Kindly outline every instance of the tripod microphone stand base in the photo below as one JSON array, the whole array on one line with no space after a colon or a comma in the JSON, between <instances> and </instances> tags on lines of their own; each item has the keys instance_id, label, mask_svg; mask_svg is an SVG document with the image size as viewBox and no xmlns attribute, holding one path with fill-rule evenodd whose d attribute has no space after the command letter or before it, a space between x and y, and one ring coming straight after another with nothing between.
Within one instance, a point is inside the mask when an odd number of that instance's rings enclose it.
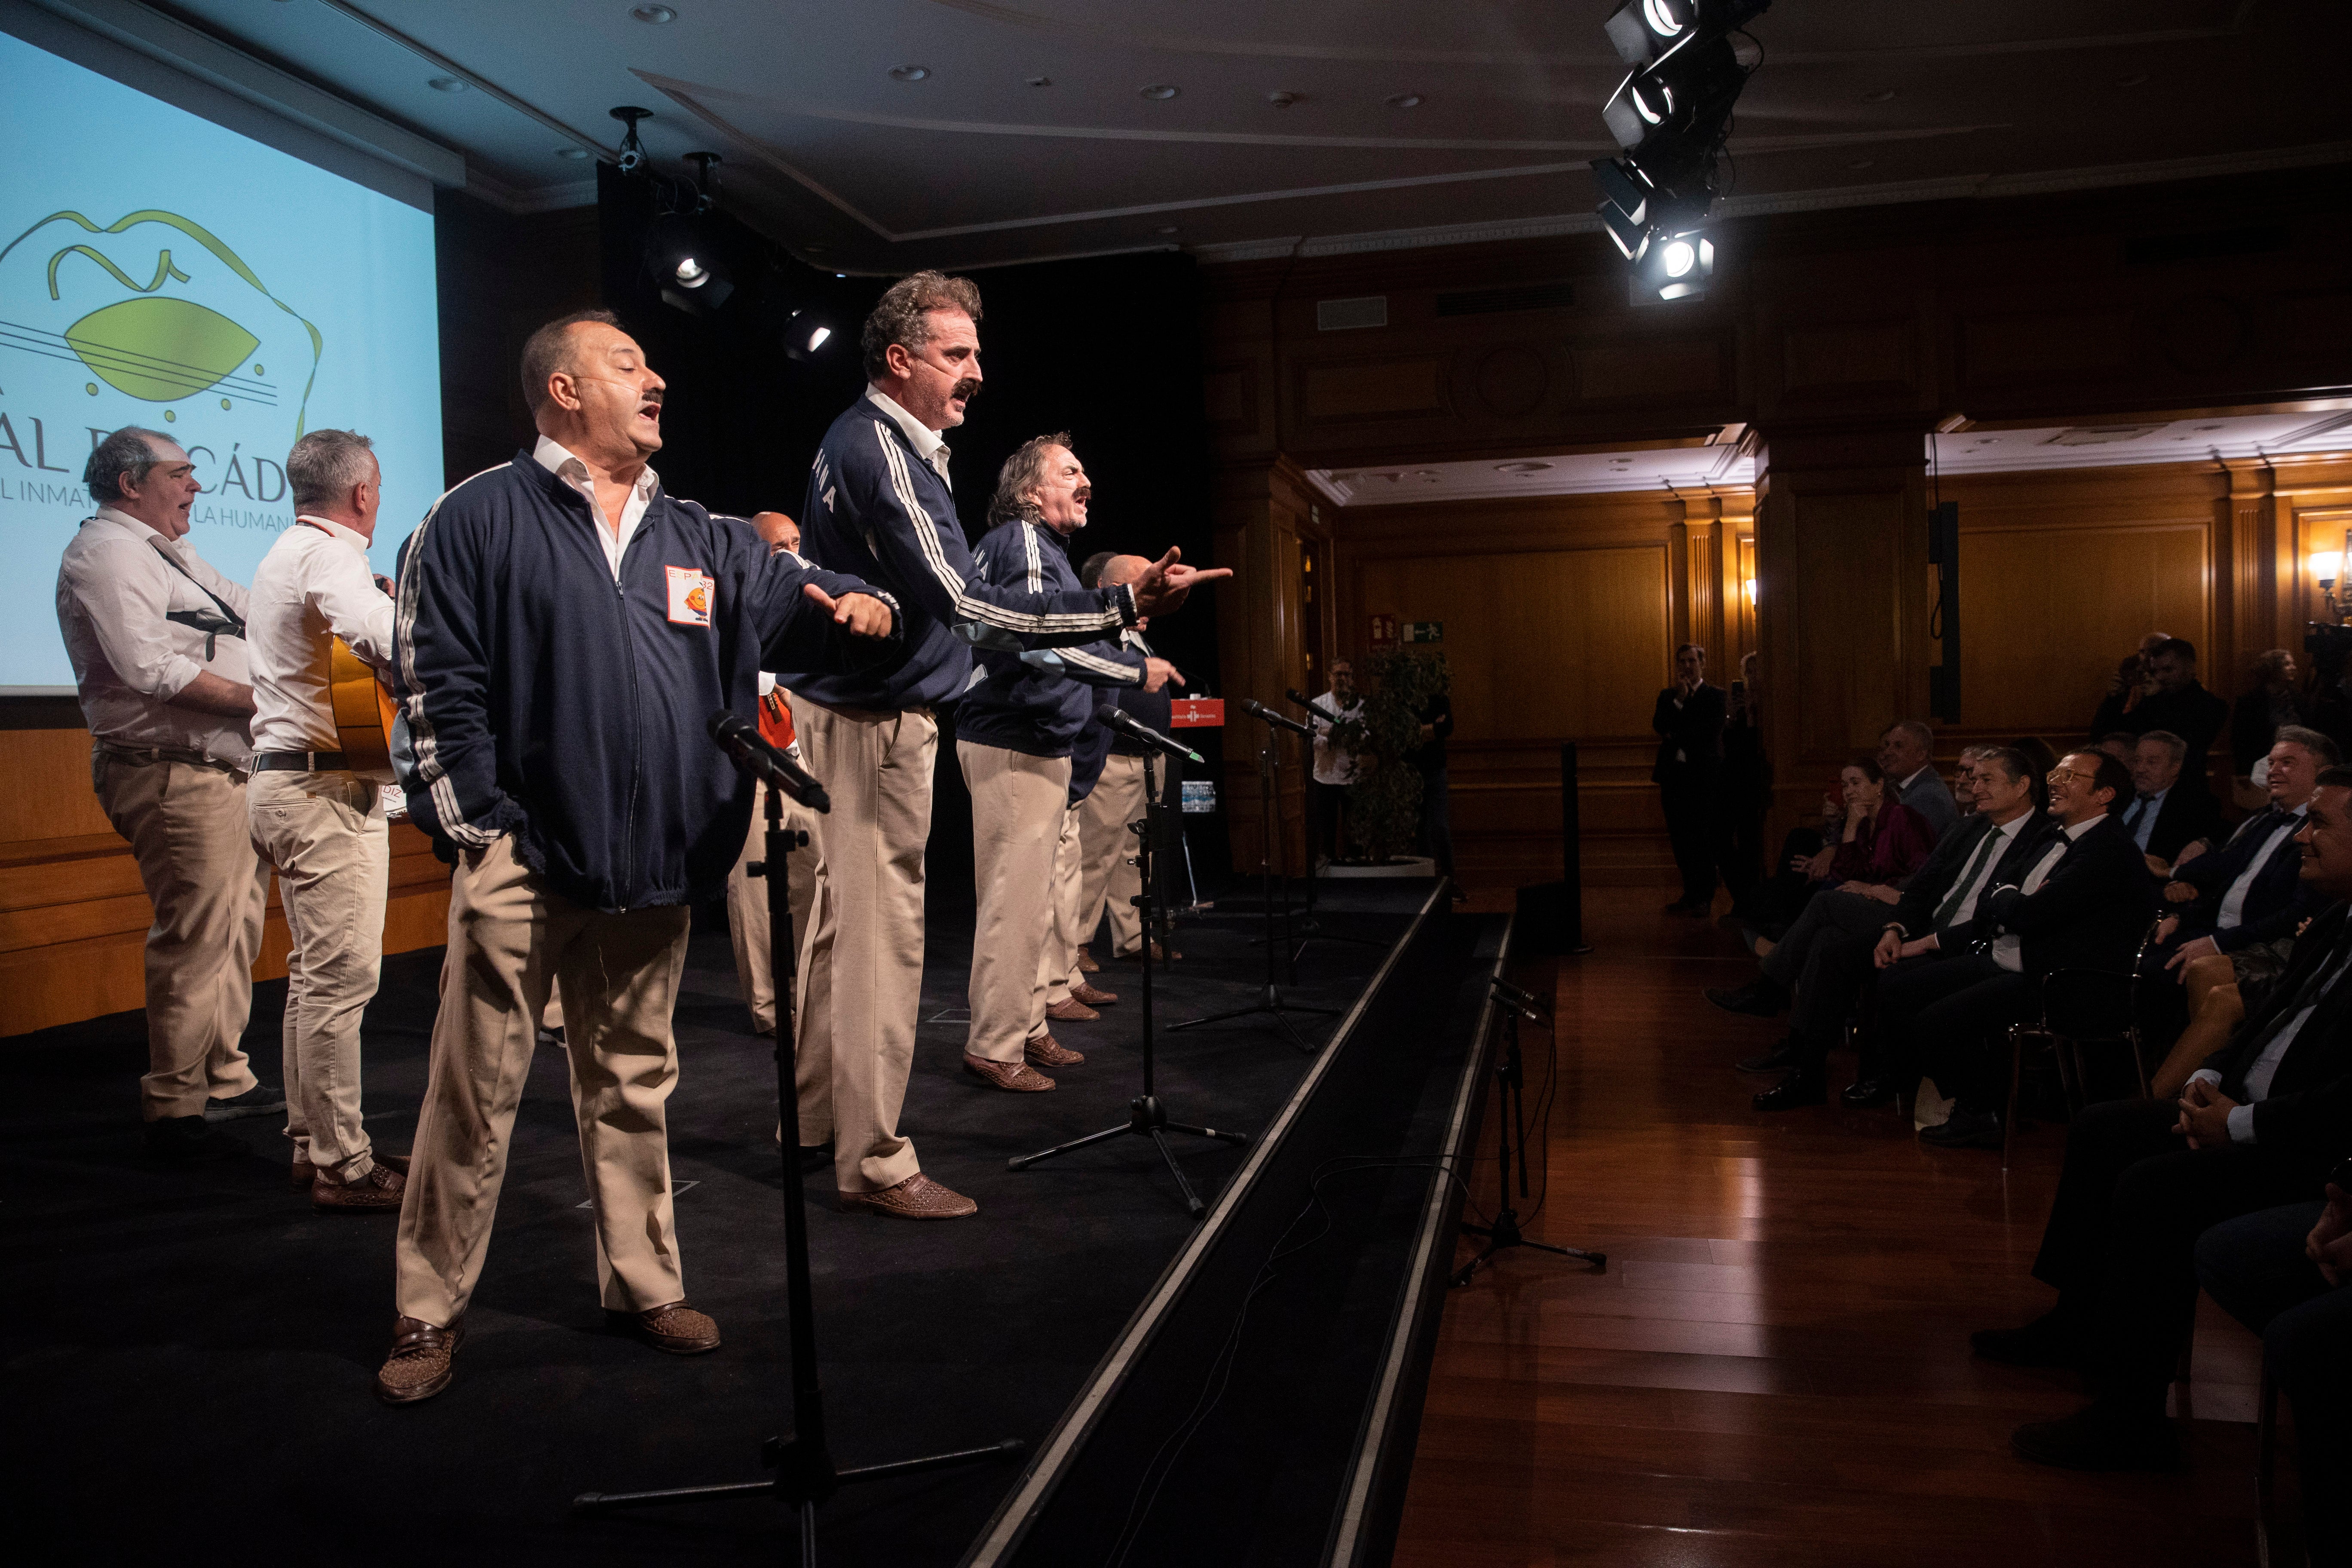
<instances>
[{"instance_id":1,"label":"tripod microphone stand base","mask_svg":"<svg viewBox=\"0 0 2352 1568\"><path fill-rule=\"evenodd\" d=\"M1170 1121L1157 1096L1147 1093L1130 1101L1129 1121L1034 1154L1008 1160L1007 1169L1018 1172L1044 1161L1123 1135L1148 1136L1160 1151L1176 1182L1189 1214L1197 1220L1205 1213L1205 1205L1194 1191L1177 1161L1165 1134L1176 1132L1243 1145L1249 1141L1245 1134Z\"/></svg>"},{"instance_id":2,"label":"tripod microphone stand base","mask_svg":"<svg viewBox=\"0 0 2352 1568\"><path fill-rule=\"evenodd\" d=\"M1171 1033L1240 1018L1265 1016L1270 1016L1298 1050L1310 1055L1321 1048L1308 1041L1290 1021L1288 1015L1295 1014L1331 1016L1338 1016L1341 1009L1307 1005L1284 1001L1278 986L1269 982L1264 986L1262 999L1252 1005L1190 1020L1171 1026Z\"/></svg>"},{"instance_id":3,"label":"tripod microphone stand base","mask_svg":"<svg viewBox=\"0 0 2352 1568\"><path fill-rule=\"evenodd\" d=\"M1516 1211L1506 1205L1489 1227L1465 1223L1460 1227L1464 1232L1488 1238L1487 1244L1476 1257L1454 1271L1449 1282L1454 1286L1465 1285L1480 1267L1489 1263L1500 1253L1513 1247L1526 1247L1590 1263L1594 1273L1605 1272L1606 1254L1529 1240L1522 1234Z\"/></svg>"}]
</instances>

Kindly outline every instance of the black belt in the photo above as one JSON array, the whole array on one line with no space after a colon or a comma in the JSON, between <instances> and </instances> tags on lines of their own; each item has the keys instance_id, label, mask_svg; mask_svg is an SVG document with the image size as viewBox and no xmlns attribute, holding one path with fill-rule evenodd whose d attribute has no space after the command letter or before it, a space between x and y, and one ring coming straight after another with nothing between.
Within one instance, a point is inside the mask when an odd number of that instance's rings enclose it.
<instances>
[{"instance_id":1,"label":"black belt","mask_svg":"<svg viewBox=\"0 0 2352 1568\"><path fill-rule=\"evenodd\" d=\"M276 752L256 753L252 766L253 773L278 771L307 773L350 771L346 754L341 752Z\"/></svg>"}]
</instances>

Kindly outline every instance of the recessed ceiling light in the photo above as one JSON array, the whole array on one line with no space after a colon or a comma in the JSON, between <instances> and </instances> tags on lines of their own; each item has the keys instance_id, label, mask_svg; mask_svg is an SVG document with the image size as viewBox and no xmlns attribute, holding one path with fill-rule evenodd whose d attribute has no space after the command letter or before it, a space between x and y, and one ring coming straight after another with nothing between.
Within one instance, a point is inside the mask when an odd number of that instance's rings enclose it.
<instances>
[{"instance_id":1,"label":"recessed ceiling light","mask_svg":"<svg viewBox=\"0 0 2352 1568\"><path fill-rule=\"evenodd\" d=\"M1849 161L1845 166L1850 170L1866 170L1874 166L1874 161L1869 158Z\"/></svg>"},{"instance_id":2,"label":"recessed ceiling light","mask_svg":"<svg viewBox=\"0 0 2352 1568\"><path fill-rule=\"evenodd\" d=\"M1171 225L1159 226L1154 232L1163 236L1171 236L1180 232L1179 226Z\"/></svg>"},{"instance_id":3,"label":"recessed ceiling light","mask_svg":"<svg viewBox=\"0 0 2352 1568\"><path fill-rule=\"evenodd\" d=\"M1522 477L1550 469L1554 466L1548 462L1528 460L1496 465L1496 471L1511 475Z\"/></svg>"},{"instance_id":4,"label":"recessed ceiling light","mask_svg":"<svg viewBox=\"0 0 2352 1568\"><path fill-rule=\"evenodd\" d=\"M1027 79L1027 84L1033 88L1044 88L1053 85L1051 77L1044 75L1038 75Z\"/></svg>"},{"instance_id":5,"label":"recessed ceiling light","mask_svg":"<svg viewBox=\"0 0 2352 1568\"><path fill-rule=\"evenodd\" d=\"M888 73L893 79L904 82L912 82L926 79L931 73L929 68L917 64L901 64L891 68Z\"/></svg>"},{"instance_id":6,"label":"recessed ceiling light","mask_svg":"<svg viewBox=\"0 0 2352 1568\"><path fill-rule=\"evenodd\" d=\"M446 76L431 79L427 84L432 89L445 93L459 93L467 90L467 84L459 79Z\"/></svg>"},{"instance_id":7,"label":"recessed ceiling light","mask_svg":"<svg viewBox=\"0 0 2352 1568\"><path fill-rule=\"evenodd\" d=\"M1177 85L1161 83L1150 85L1139 89L1140 95L1148 100L1158 101L1171 100L1180 95L1181 89Z\"/></svg>"},{"instance_id":8,"label":"recessed ceiling light","mask_svg":"<svg viewBox=\"0 0 2352 1568\"><path fill-rule=\"evenodd\" d=\"M576 162L586 160L590 156L586 150L576 146L566 146L554 149L554 155L561 159Z\"/></svg>"},{"instance_id":9,"label":"recessed ceiling light","mask_svg":"<svg viewBox=\"0 0 2352 1568\"><path fill-rule=\"evenodd\" d=\"M650 25L666 25L676 20L678 13L667 5L649 4L634 6L629 14L636 20Z\"/></svg>"},{"instance_id":10,"label":"recessed ceiling light","mask_svg":"<svg viewBox=\"0 0 2352 1568\"><path fill-rule=\"evenodd\" d=\"M2118 79L2116 83L2119 87L2133 88L2147 84L2151 79L2148 73L2137 73Z\"/></svg>"},{"instance_id":11,"label":"recessed ceiling light","mask_svg":"<svg viewBox=\"0 0 2352 1568\"><path fill-rule=\"evenodd\" d=\"M1872 103L1882 103L1891 100L1896 97L1895 89L1881 89L1862 95L1862 101Z\"/></svg>"},{"instance_id":12,"label":"recessed ceiling light","mask_svg":"<svg viewBox=\"0 0 2352 1568\"><path fill-rule=\"evenodd\" d=\"M1400 109L1410 109L1421 106L1424 100L1423 96L1417 93L1402 93L1387 98L1385 101L1391 107Z\"/></svg>"},{"instance_id":13,"label":"recessed ceiling light","mask_svg":"<svg viewBox=\"0 0 2352 1568\"><path fill-rule=\"evenodd\" d=\"M1277 89L1267 94L1267 102L1277 109L1286 109L1301 100L1303 95L1288 89Z\"/></svg>"}]
</instances>

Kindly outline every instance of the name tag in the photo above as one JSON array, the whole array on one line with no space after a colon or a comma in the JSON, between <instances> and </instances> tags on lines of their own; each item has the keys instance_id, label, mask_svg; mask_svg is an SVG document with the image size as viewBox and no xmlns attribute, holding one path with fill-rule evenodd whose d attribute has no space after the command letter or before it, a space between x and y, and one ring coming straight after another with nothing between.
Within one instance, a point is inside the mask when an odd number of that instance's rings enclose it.
<instances>
[{"instance_id":1,"label":"name tag","mask_svg":"<svg viewBox=\"0 0 2352 1568\"><path fill-rule=\"evenodd\" d=\"M713 578L707 573L697 569L667 565L667 618L672 624L705 627L710 626L713 599L715 589Z\"/></svg>"}]
</instances>

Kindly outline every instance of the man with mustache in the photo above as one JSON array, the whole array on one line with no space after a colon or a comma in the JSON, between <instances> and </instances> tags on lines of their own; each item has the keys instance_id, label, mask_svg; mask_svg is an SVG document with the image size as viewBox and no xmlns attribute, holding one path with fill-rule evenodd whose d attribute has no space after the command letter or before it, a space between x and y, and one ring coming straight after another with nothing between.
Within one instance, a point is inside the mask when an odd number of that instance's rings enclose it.
<instances>
[{"instance_id":1,"label":"man with mustache","mask_svg":"<svg viewBox=\"0 0 2352 1568\"><path fill-rule=\"evenodd\" d=\"M387 1404L415 1404L446 1387L484 1256L542 1008L560 988L575 1112L593 1214L601 1297L610 1325L670 1354L717 1350L718 1326L685 1300L671 1203L664 1107L678 1070L670 1017L684 964L691 904L719 896L747 831L754 790L703 731L712 708L751 709L761 668L838 669L886 655L900 630L894 604L863 583L775 552L747 525L666 495L647 460L661 446L662 379L609 311L585 311L548 323L525 342L521 373L540 438L510 462L466 480L437 501L404 548L394 620L394 684L412 744L401 775L412 816L455 861L442 994L395 1249L398 1320L375 1390Z\"/></svg>"},{"instance_id":2,"label":"man with mustache","mask_svg":"<svg viewBox=\"0 0 2352 1568\"><path fill-rule=\"evenodd\" d=\"M1231 574L1184 567L1173 549L1130 585L1045 593L981 581L957 518L941 432L960 425L980 384L980 290L968 279L919 271L887 289L863 328L861 351L869 388L830 428L814 462L803 519L806 552L820 564L856 574L896 594L904 614L904 638L880 665L852 674L779 668L792 688L795 731L835 805L817 826L821 892L802 980L801 1026L830 1047L830 1121L803 1124L804 1141L833 1137L837 1189L845 1206L908 1219L947 1219L975 1213L977 1205L922 1175L915 1149L897 1130L918 1022L923 953L923 857L929 832L937 726L931 709L971 684L974 644L1013 649L1079 646L1113 636L1142 616L1172 612L1194 584Z\"/></svg>"}]
</instances>

